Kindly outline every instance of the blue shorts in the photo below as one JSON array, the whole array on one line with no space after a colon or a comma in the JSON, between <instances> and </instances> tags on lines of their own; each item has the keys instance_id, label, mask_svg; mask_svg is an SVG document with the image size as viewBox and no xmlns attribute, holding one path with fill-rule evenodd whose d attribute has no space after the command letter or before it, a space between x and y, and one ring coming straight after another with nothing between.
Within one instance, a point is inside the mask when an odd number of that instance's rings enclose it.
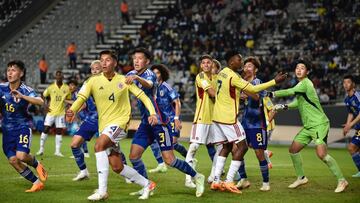
<instances>
[{"instance_id":1,"label":"blue shorts","mask_svg":"<svg viewBox=\"0 0 360 203\"><path fill-rule=\"evenodd\" d=\"M257 129L245 129L246 137L248 145L254 149L267 149L267 142L268 144L267 134L266 130L264 130L260 128L255 128Z\"/></svg>"},{"instance_id":2,"label":"blue shorts","mask_svg":"<svg viewBox=\"0 0 360 203\"><path fill-rule=\"evenodd\" d=\"M2 147L3 145L3 150L8 159L13 156L16 156L16 151L20 151L29 154L31 145L32 136L32 132L30 128L23 128L23 129L12 131L8 131L3 129L3 140Z\"/></svg>"},{"instance_id":3,"label":"blue shorts","mask_svg":"<svg viewBox=\"0 0 360 203\"><path fill-rule=\"evenodd\" d=\"M170 131L170 135L173 137L175 137L179 138L180 136L180 132L175 128L175 124L173 119L172 122L171 120L168 124L171 130Z\"/></svg>"},{"instance_id":4,"label":"blue shorts","mask_svg":"<svg viewBox=\"0 0 360 203\"><path fill-rule=\"evenodd\" d=\"M356 133L355 134L352 138L351 143L352 143L357 146L360 147L360 130L356 130Z\"/></svg>"},{"instance_id":5,"label":"blue shorts","mask_svg":"<svg viewBox=\"0 0 360 203\"><path fill-rule=\"evenodd\" d=\"M75 134L76 135L78 135L85 139L86 141L90 141L94 135L96 135L98 132L98 123L92 123L85 121L80 125L80 126L78 130Z\"/></svg>"},{"instance_id":6,"label":"blue shorts","mask_svg":"<svg viewBox=\"0 0 360 203\"><path fill-rule=\"evenodd\" d=\"M172 142L172 136L170 136L169 131L170 133L169 126L169 125L165 126L161 125L150 126L152 125L141 123L137 131L136 132L132 141L132 144L136 144L141 146L145 149L150 145L156 140L159 144L161 152L162 151L166 151L171 150L173 149Z\"/></svg>"}]
</instances>

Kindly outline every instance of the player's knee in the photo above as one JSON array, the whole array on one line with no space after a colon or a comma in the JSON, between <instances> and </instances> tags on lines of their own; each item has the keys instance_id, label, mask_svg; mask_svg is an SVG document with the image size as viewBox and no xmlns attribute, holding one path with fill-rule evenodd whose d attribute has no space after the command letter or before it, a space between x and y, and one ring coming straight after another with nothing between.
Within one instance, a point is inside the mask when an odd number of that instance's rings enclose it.
<instances>
[{"instance_id":1,"label":"player's knee","mask_svg":"<svg viewBox=\"0 0 360 203\"><path fill-rule=\"evenodd\" d=\"M141 158L141 154L134 153L130 153L129 155L129 159L131 160L140 159Z\"/></svg>"},{"instance_id":2,"label":"player's knee","mask_svg":"<svg viewBox=\"0 0 360 203\"><path fill-rule=\"evenodd\" d=\"M96 152L105 151L106 150L104 146L103 145L103 144L96 142L94 146L95 153Z\"/></svg>"},{"instance_id":3,"label":"player's knee","mask_svg":"<svg viewBox=\"0 0 360 203\"><path fill-rule=\"evenodd\" d=\"M118 174L124 169L124 166L121 164L115 164L117 165L113 165L112 168L113 171Z\"/></svg>"},{"instance_id":4,"label":"player's knee","mask_svg":"<svg viewBox=\"0 0 360 203\"><path fill-rule=\"evenodd\" d=\"M80 147L80 143L78 141L74 140L73 140L70 145L71 148L79 148Z\"/></svg>"},{"instance_id":5,"label":"player's knee","mask_svg":"<svg viewBox=\"0 0 360 203\"><path fill-rule=\"evenodd\" d=\"M62 129L60 128L56 128L56 133L57 135L61 135L62 133Z\"/></svg>"},{"instance_id":6,"label":"player's knee","mask_svg":"<svg viewBox=\"0 0 360 203\"><path fill-rule=\"evenodd\" d=\"M352 144L349 144L348 146L348 150L350 154L353 154L357 152L356 146L355 148Z\"/></svg>"},{"instance_id":7,"label":"player's knee","mask_svg":"<svg viewBox=\"0 0 360 203\"><path fill-rule=\"evenodd\" d=\"M325 156L326 158L327 153L325 152L317 152L317 155L319 159L324 160Z\"/></svg>"},{"instance_id":8,"label":"player's knee","mask_svg":"<svg viewBox=\"0 0 360 203\"><path fill-rule=\"evenodd\" d=\"M10 165L14 166L18 165L19 161L17 157L15 156L12 157L8 159Z\"/></svg>"},{"instance_id":9,"label":"player's knee","mask_svg":"<svg viewBox=\"0 0 360 203\"><path fill-rule=\"evenodd\" d=\"M46 134L48 134L49 130L49 128L50 127L46 126L44 127L44 131L42 131Z\"/></svg>"}]
</instances>

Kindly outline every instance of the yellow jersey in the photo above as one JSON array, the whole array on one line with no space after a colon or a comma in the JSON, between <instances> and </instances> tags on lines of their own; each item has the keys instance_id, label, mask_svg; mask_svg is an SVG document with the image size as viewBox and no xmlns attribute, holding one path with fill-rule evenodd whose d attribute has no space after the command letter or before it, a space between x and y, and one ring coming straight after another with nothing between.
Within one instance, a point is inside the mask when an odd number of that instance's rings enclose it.
<instances>
[{"instance_id":1,"label":"yellow jersey","mask_svg":"<svg viewBox=\"0 0 360 203\"><path fill-rule=\"evenodd\" d=\"M126 130L130 119L131 113L130 97L129 92L130 92L143 102L148 110L150 115L156 115L155 110L149 98L145 95L143 91L134 84L129 85L125 83L125 76L116 73L114 77L110 80L108 79L102 74L95 75L91 77L84 83L79 92L76 100L70 108L73 112L77 112L85 101L92 95L94 99L98 113L99 131L102 132L107 125L112 124L119 125L122 129Z\"/></svg>"},{"instance_id":2,"label":"yellow jersey","mask_svg":"<svg viewBox=\"0 0 360 203\"><path fill-rule=\"evenodd\" d=\"M239 110L239 106L240 96L241 91L245 91L251 93L256 93L260 91L264 90L276 84L274 80L254 86L246 80L242 79L240 75L234 71L227 67L226 67L218 73L217 78L217 88L216 101L214 106L213 117L213 121L218 123L227 124L234 124L237 122L237 118Z\"/></svg>"},{"instance_id":3,"label":"yellow jersey","mask_svg":"<svg viewBox=\"0 0 360 203\"><path fill-rule=\"evenodd\" d=\"M50 102L48 115L54 116L58 116L65 115L65 107L66 105L64 101L67 99L69 100L71 99L71 95L69 87L67 84L63 83L60 89L56 83L56 82L47 87L43 93L44 98L45 97L50 97Z\"/></svg>"},{"instance_id":4,"label":"yellow jersey","mask_svg":"<svg viewBox=\"0 0 360 203\"><path fill-rule=\"evenodd\" d=\"M210 87L214 88L216 91L216 75L212 75L210 79L203 71L196 76L195 84L197 101L196 104L196 109L193 123L210 124L212 123L212 118L214 103L214 98L211 99L207 91Z\"/></svg>"},{"instance_id":5,"label":"yellow jersey","mask_svg":"<svg viewBox=\"0 0 360 203\"><path fill-rule=\"evenodd\" d=\"M264 97L263 100L264 112L267 125L267 131L269 131L274 130L275 126L275 119L272 119L271 122L269 120L271 111L274 107L274 105L271 100L268 96Z\"/></svg>"}]
</instances>

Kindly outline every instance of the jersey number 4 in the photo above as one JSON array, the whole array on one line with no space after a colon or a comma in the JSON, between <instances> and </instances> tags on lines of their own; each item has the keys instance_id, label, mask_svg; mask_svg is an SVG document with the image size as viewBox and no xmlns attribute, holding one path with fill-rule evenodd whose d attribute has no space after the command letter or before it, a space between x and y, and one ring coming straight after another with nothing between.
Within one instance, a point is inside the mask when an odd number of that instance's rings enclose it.
<instances>
[{"instance_id":1,"label":"jersey number 4","mask_svg":"<svg viewBox=\"0 0 360 203\"><path fill-rule=\"evenodd\" d=\"M114 93L112 93L109 97L108 99L111 101L115 102L115 100Z\"/></svg>"}]
</instances>

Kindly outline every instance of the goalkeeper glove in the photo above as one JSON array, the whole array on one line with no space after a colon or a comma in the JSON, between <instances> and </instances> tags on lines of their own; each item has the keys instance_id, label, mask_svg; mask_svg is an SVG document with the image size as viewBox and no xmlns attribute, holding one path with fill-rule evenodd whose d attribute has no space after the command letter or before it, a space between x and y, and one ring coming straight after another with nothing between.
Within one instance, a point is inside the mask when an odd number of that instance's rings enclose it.
<instances>
[{"instance_id":1,"label":"goalkeeper glove","mask_svg":"<svg viewBox=\"0 0 360 203\"><path fill-rule=\"evenodd\" d=\"M288 109L288 105L286 104L277 104L274 106L274 110L276 111L283 110L287 110Z\"/></svg>"}]
</instances>

